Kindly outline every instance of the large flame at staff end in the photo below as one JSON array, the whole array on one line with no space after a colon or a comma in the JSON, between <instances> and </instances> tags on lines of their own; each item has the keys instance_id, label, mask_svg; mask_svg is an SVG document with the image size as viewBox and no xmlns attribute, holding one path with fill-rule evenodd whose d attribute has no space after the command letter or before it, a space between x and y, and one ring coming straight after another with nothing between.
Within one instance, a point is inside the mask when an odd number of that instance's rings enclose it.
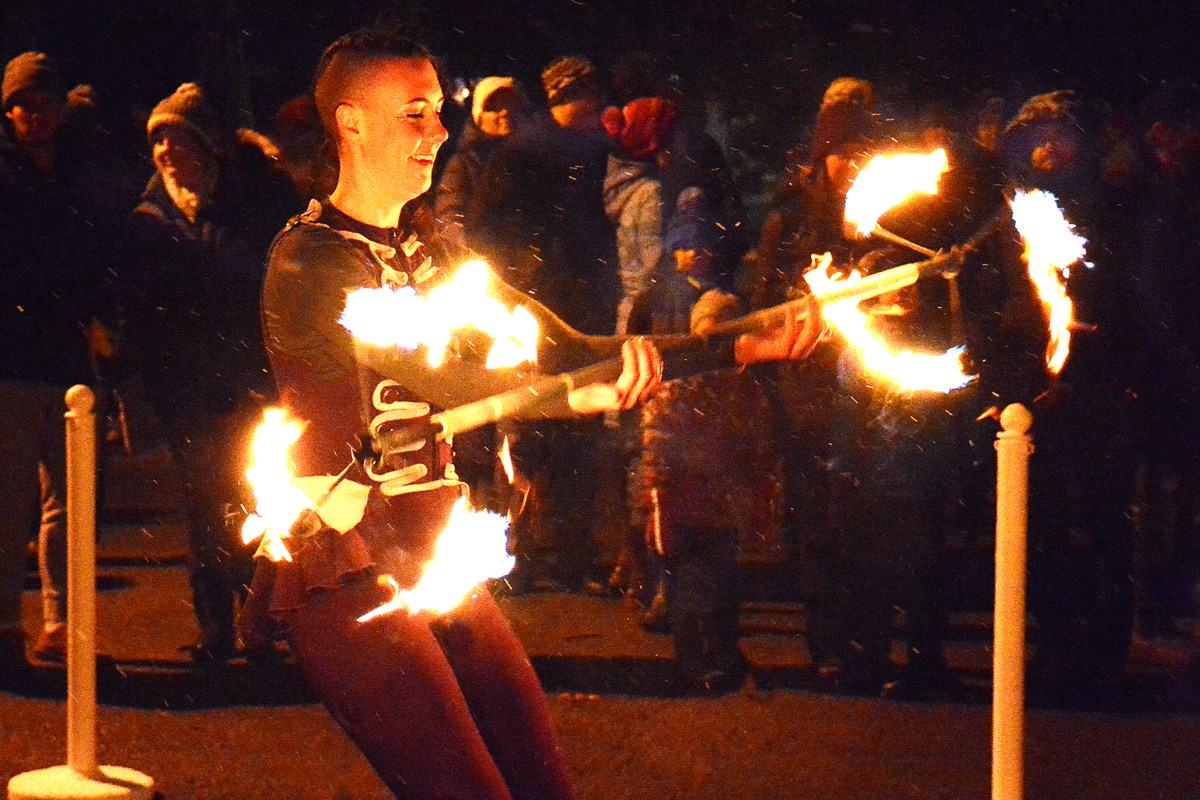
<instances>
[{"instance_id":1,"label":"large flame at staff end","mask_svg":"<svg viewBox=\"0 0 1200 800\"><path fill-rule=\"evenodd\" d=\"M1062 370L1070 350L1070 327L1074 320L1073 304L1065 289L1071 265L1084 258L1086 239L1075 233L1073 225L1066 219L1053 194L1040 190L1029 191L1018 191L1010 201L1014 223L1025 244L1024 256L1030 276L1048 319L1050 338L1046 353L1047 370L1056 375Z\"/></svg>"},{"instance_id":2,"label":"large flame at staff end","mask_svg":"<svg viewBox=\"0 0 1200 800\"><path fill-rule=\"evenodd\" d=\"M289 458L289 449L300 437L303 428L296 422L287 420L283 409L269 408L264 411L263 421L255 431L251 446L251 464L245 473L254 491L256 506L255 512L249 515L242 526L242 539L246 545L262 538L260 553L275 561L291 561L291 555L284 540L289 537L292 524L306 510L312 508L312 503L299 488L292 485L292 470Z\"/></svg>"},{"instance_id":3,"label":"large flame at staff end","mask_svg":"<svg viewBox=\"0 0 1200 800\"><path fill-rule=\"evenodd\" d=\"M822 306L822 313L826 321L836 328L858 352L865 367L871 373L889 380L902 392L935 391L945 393L963 387L975 378L963 372L964 347L955 347L940 354L915 352L910 350L895 350L876 336L870 329L870 319L867 313L859 309L857 301L845 301ZM829 253L812 256L813 267L803 276L817 297L844 281L858 282L862 275L856 271L845 277L836 276L829 270L833 259Z\"/></svg>"},{"instance_id":4,"label":"large flame at staff end","mask_svg":"<svg viewBox=\"0 0 1200 800\"><path fill-rule=\"evenodd\" d=\"M537 363L538 323L526 307L518 306L511 311L487 292L492 278L490 269L485 262L477 260L463 263L448 282L420 296L412 287L387 287L359 289L349 294L340 321L360 342L379 346L392 346L412 350L425 345L430 366L436 368L443 362L454 331L473 328L490 336L494 340L485 364L488 369L517 366L522 363Z\"/></svg>"},{"instance_id":5,"label":"large flame at staff end","mask_svg":"<svg viewBox=\"0 0 1200 800\"><path fill-rule=\"evenodd\" d=\"M912 153L884 154L875 156L859 173L846 196L844 218L855 226L859 235L868 237L876 227L879 217L914 194L936 194L940 176L949 168L946 150L940 148L928 154Z\"/></svg>"},{"instance_id":6,"label":"large flame at staff end","mask_svg":"<svg viewBox=\"0 0 1200 800\"><path fill-rule=\"evenodd\" d=\"M508 522L504 516L490 512L469 510L465 496L456 502L447 525L437 540L433 554L416 585L409 589L401 589L390 576L382 576L380 582L390 586L394 593L391 600L357 619L362 622L403 608L414 614L423 610L443 615L459 605L467 595L483 581L508 575L515 564L515 558L508 554L506 534Z\"/></svg>"}]
</instances>

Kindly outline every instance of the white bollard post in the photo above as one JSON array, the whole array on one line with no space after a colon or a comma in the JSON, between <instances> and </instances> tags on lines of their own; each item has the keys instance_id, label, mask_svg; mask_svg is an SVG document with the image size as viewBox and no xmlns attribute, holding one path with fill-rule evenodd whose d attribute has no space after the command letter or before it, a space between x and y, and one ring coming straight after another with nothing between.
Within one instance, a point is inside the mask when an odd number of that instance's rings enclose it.
<instances>
[{"instance_id":1,"label":"white bollard post","mask_svg":"<svg viewBox=\"0 0 1200 800\"><path fill-rule=\"evenodd\" d=\"M67 667L67 765L81 775L90 776L97 774L95 745L96 679L95 634L95 482L96 449L93 393L85 386L75 386L66 394L67 502L68 576L67 616L68 620Z\"/></svg>"},{"instance_id":2,"label":"white bollard post","mask_svg":"<svg viewBox=\"0 0 1200 800\"><path fill-rule=\"evenodd\" d=\"M67 621L68 633L67 662L67 764L25 773L13 777L8 784L8 800L123 800L127 798L151 800L154 780L130 768L97 765L96 748L95 561L96 441L93 392L87 386L75 385L66 393L68 583Z\"/></svg>"},{"instance_id":3,"label":"white bollard post","mask_svg":"<svg viewBox=\"0 0 1200 800\"><path fill-rule=\"evenodd\" d=\"M1020 800L1023 796L1023 759L1027 503L1028 497L1028 461L1033 449L1028 432L1033 422L1032 414L1023 405L1013 404L1005 408L1000 419L1002 429L997 438L996 548L993 665L992 800Z\"/></svg>"}]
</instances>

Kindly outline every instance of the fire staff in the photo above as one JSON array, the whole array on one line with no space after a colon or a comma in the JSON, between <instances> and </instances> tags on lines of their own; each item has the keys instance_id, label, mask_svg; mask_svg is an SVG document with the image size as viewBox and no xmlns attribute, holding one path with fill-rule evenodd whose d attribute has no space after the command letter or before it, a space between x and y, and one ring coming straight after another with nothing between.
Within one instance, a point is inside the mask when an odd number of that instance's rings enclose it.
<instances>
[{"instance_id":1,"label":"fire staff","mask_svg":"<svg viewBox=\"0 0 1200 800\"><path fill-rule=\"evenodd\" d=\"M355 620L387 599L375 578L383 572L410 586L461 492L447 444L429 438L357 477L367 503L357 523L324 528L302 539L289 561L261 562L245 618L249 626L273 616L284 623L290 648L315 691L396 796L419 798L566 798L573 795L541 688L520 645L487 592L478 592L446 615L392 613L363 623ZM447 133L439 118L443 97L434 61L423 45L395 33L369 30L343 36L327 49L316 70L315 103L340 160L336 191L290 222L276 240L269 257L262 307L268 350L283 403L306 427L294 450L300 478L337 474L351 456L355 436L372 425L421 425L434 410L493 392L505 378L473 362L469 345L434 369L415 350L401 380L388 379L357 362L350 333L337 323L349 290L404 284L423 294L462 260L411 202L429 190L434 161ZM505 304L521 303L537 317L541 333L538 360L543 369L565 369L621 352L624 369L615 382L581 387L539 414L580 415L630 408L657 389L662 369L658 352L649 341L583 337L529 298L501 284L493 292ZM720 350L696 353L714 367L807 356L819 334L818 314L809 314L804 325L792 319L771 333L742 335Z\"/></svg>"}]
</instances>

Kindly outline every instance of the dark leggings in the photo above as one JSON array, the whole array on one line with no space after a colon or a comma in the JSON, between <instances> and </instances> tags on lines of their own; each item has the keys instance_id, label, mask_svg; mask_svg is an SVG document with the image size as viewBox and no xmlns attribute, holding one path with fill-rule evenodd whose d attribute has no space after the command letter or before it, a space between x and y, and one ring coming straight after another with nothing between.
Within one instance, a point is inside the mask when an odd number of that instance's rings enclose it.
<instances>
[{"instance_id":1,"label":"dark leggings","mask_svg":"<svg viewBox=\"0 0 1200 800\"><path fill-rule=\"evenodd\" d=\"M435 619L399 611L360 624L355 619L387 599L387 592L365 577L336 590L316 593L303 608L289 615L289 644L304 674L330 713L356 744L397 798L485 800L554 800L573 797L563 756L552 728L544 693L524 651L488 592L481 590L451 613Z\"/></svg>"}]
</instances>

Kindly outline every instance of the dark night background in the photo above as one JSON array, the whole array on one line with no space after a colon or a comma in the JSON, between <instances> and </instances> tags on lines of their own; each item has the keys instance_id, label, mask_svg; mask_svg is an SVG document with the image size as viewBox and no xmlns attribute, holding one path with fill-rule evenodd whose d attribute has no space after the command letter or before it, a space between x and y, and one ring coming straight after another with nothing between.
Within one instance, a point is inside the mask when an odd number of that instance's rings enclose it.
<instances>
[{"instance_id":1,"label":"dark night background","mask_svg":"<svg viewBox=\"0 0 1200 800\"><path fill-rule=\"evenodd\" d=\"M842 74L875 80L885 111L900 118L968 110L984 97L1001 93L1015 106L1031 93L1071 87L1123 114L1137 114L1162 80L1194 84L1199 3L925 3L914 0L822 2L775 0L597 0L349 2L322 0L179 0L175 2L6 0L0 19L0 55L6 58L31 48L57 56L70 81L92 83L115 134L140 140L137 116L186 80L197 80L237 121L269 132L274 109L303 90L321 49L340 33L377 20L398 21L421 30L448 64L450 77L513 73L534 88L539 69L559 53L585 53L605 67L625 49L645 49L666 57L696 111L726 130L725 143L768 170L782 160L784 148L800 140L828 80Z\"/></svg>"}]
</instances>

